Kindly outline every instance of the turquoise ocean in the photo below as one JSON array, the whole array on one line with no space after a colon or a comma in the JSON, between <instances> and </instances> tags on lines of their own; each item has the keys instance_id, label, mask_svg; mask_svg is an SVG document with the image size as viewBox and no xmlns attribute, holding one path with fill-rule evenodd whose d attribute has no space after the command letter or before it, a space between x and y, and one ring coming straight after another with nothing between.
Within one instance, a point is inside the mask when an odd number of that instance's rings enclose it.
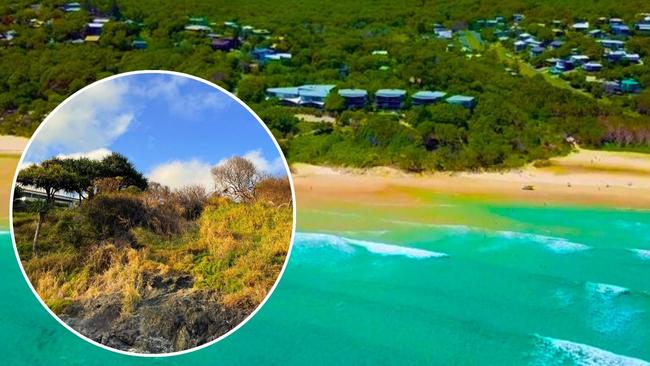
<instances>
[{"instance_id":1,"label":"turquoise ocean","mask_svg":"<svg viewBox=\"0 0 650 366\"><path fill-rule=\"evenodd\" d=\"M9 233L0 233L0 263L4 276L0 286L0 357L2 365L228 365L232 364L333 365L650 365L650 212L596 208L501 205L465 201L503 223L499 226L457 223L444 225L386 218L375 225L377 230L331 232L299 231L286 272L272 297L255 317L229 338L202 350L170 358L140 358L116 354L87 343L64 328L43 309L29 289L16 263Z\"/></svg>"}]
</instances>

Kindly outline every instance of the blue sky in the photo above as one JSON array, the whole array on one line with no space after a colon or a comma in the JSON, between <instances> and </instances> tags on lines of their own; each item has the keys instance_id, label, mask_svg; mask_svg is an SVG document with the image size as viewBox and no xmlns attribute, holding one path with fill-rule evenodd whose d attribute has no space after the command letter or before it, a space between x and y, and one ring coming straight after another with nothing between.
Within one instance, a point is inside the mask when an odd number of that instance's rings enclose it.
<instances>
[{"instance_id":1,"label":"blue sky","mask_svg":"<svg viewBox=\"0 0 650 366\"><path fill-rule=\"evenodd\" d=\"M124 154L135 164L136 168L146 174L150 179L174 188L189 184L200 184L212 189L210 168L235 155L247 157L261 170L275 175L286 174L280 153L275 146L272 139L252 114L236 101L217 89L196 80L181 76L165 74L135 74L120 77L96 84L76 95L55 113L51 115L36 135L26 154L25 163L38 162L54 156L84 156L99 159L114 151Z\"/></svg>"}]
</instances>

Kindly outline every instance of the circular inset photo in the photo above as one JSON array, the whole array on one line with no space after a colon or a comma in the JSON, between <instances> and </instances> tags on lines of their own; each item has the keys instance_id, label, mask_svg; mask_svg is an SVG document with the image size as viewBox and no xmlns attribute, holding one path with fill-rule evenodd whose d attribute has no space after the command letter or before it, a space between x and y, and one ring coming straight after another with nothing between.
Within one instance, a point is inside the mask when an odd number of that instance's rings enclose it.
<instances>
[{"instance_id":1,"label":"circular inset photo","mask_svg":"<svg viewBox=\"0 0 650 366\"><path fill-rule=\"evenodd\" d=\"M121 353L158 356L182 353L208 345L235 331L259 310L274 289L286 265L295 228L295 196L286 160L269 130L249 108L222 88L193 76L163 71L125 73L93 83L70 97L49 114L30 141L15 175L11 223L15 249L22 271L35 294L48 311L72 332L95 344Z\"/></svg>"}]
</instances>

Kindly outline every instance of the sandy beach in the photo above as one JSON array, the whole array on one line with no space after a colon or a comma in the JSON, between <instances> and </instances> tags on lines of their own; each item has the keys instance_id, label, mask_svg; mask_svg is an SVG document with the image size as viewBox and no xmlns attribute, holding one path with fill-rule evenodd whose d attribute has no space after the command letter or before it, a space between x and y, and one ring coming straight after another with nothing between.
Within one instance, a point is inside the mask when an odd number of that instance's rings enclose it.
<instances>
[{"instance_id":1,"label":"sandy beach","mask_svg":"<svg viewBox=\"0 0 650 366\"><path fill-rule=\"evenodd\" d=\"M308 209L329 206L335 204L380 202L384 205L394 204L407 205L416 205L421 202L415 191L467 196L490 200L546 204L571 204L642 209L650 209L650 155L636 153L580 150L567 156L551 159L546 167L527 166L521 169L506 172L409 174L389 168L355 169L322 167L296 163L292 167L299 209Z\"/></svg>"},{"instance_id":2,"label":"sandy beach","mask_svg":"<svg viewBox=\"0 0 650 366\"><path fill-rule=\"evenodd\" d=\"M21 155L26 146L29 139L24 137L4 135L0 137L0 154L13 154L17 155Z\"/></svg>"}]
</instances>

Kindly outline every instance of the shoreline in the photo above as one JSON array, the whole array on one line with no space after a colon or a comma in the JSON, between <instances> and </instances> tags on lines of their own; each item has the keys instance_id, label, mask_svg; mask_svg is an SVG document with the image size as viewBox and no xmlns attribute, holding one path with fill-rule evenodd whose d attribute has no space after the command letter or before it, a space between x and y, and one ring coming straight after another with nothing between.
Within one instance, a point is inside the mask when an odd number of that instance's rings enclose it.
<instances>
[{"instance_id":1,"label":"shoreline","mask_svg":"<svg viewBox=\"0 0 650 366\"><path fill-rule=\"evenodd\" d=\"M298 163L292 165L298 208L310 210L337 205L347 205L356 202L362 204L379 201L385 205L416 206L422 202L414 192L476 198L490 202L507 202L542 205L558 205L650 210L650 154L586 150L580 150L563 157L549 159L548 166L536 167L531 164L519 169L501 172L407 173L393 168L381 167L366 169L324 167Z\"/></svg>"}]
</instances>

